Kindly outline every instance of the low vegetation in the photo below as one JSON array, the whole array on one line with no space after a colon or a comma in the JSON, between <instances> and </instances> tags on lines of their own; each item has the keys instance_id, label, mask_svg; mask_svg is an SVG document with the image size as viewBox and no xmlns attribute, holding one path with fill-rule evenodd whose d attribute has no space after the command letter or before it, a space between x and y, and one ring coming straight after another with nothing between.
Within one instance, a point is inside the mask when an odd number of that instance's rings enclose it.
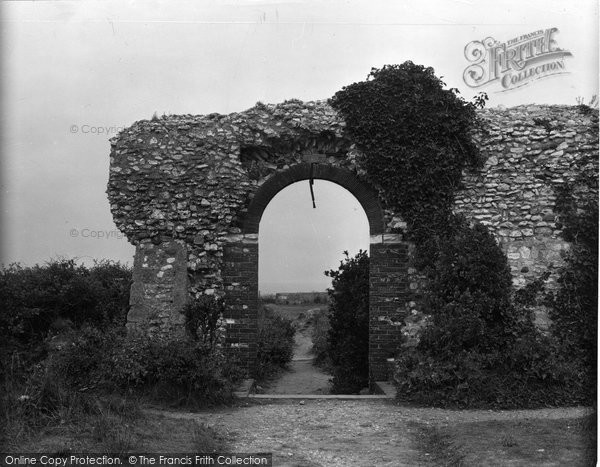
<instances>
[{"instance_id":1,"label":"low vegetation","mask_svg":"<svg viewBox=\"0 0 600 467\"><path fill-rule=\"evenodd\" d=\"M278 315L267 305L262 305L259 310L257 352L257 360L254 377L260 382L276 374L287 367L293 358L294 346L295 342L294 337L296 331L291 320Z\"/></svg>"},{"instance_id":2,"label":"low vegetation","mask_svg":"<svg viewBox=\"0 0 600 467\"><path fill-rule=\"evenodd\" d=\"M194 301L185 309L187 338L126 336L124 325L127 311L131 271L117 263L101 262L89 268L75 264L73 260L55 260L43 266L27 267L13 265L0 269L0 298L4 305L0 313L0 336L2 375L1 424L5 427L2 441L9 446L21 445L42 430L71 426L90 431L92 445L104 444L103 451L119 453L134 448L130 427L143 418L138 404L153 401L163 404L196 407L227 403L233 399L233 387L242 374L232 359L226 357L220 349L217 329L223 304L213 298Z\"/></svg>"}]
</instances>

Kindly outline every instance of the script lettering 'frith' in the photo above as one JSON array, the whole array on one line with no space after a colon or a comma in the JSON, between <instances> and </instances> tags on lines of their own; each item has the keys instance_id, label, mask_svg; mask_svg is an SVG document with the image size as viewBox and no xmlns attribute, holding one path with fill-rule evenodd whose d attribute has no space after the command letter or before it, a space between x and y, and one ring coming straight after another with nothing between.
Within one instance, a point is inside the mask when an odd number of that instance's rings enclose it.
<instances>
[{"instance_id":1,"label":"script lettering 'frith'","mask_svg":"<svg viewBox=\"0 0 600 467\"><path fill-rule=\"evenodd\" d=\"M480 41L471 41L465 48L464 53L466 58L471 64L464 70L463 77L465 83L472 88L476 88L496 82L500 83L502 90L514 89L530 83L537 79L566 72L564 58L572 56L571 52L558 47L555 37L558 28L550 28L522 35L502 43L490 37Z\"/></svg>"}]
</instances>

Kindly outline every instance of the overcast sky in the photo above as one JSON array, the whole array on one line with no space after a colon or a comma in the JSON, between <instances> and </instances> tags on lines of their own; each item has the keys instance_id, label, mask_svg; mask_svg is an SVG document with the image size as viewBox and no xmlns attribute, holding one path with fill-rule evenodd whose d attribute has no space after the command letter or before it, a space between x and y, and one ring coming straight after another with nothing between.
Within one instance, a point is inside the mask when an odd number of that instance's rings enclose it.
<instances>
[{"instance_id":1,"label":"overcast sky","mask_svg":"<svg viewBox=\"0 0 600 467\"><path fill-rule=\"evenodd\" d=\"M364 79L371 68L410 60L433 67L449 86L458 88L468 100L481 89L490 95L488 106L535 103L574 104L579 95L587 101L598 92L598 14L596 1L381 1L248 1L194 2L3 2L1 8L2 110L2 262L42 263L52 257L107 258L131 262L134 250L114 227L105 194L109 160L108 137L137 120L150 118L153 113L226 113L246 110L258 101L274 103L295 97L304 100L327 99L343 86ZM350 194L336 186L322 181L316 185L318 210L311 210L307 182L282 191L267 209L260 230L260 286L263 291L323 290L329 284L322 271L338 265L343 251L369 247L365 214ZM471 90L463 81L463 71L469 64L463 52L467 43L491 36L502 43L522 34L558 27L554 40L573 55L565 59L565 73L543 79L520 88L503 91L497 83Z\"/></svg>"}]
</instances>

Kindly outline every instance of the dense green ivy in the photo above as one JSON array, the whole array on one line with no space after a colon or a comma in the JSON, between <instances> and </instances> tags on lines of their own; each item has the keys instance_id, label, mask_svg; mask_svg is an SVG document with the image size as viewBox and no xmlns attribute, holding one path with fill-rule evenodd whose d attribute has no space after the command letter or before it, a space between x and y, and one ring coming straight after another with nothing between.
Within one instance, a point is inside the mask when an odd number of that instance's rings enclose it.
<instances>
[{"instance_id":1,"label":"dense green ivy","mask_svg":"<svg viewBox=\"0 0 600 467\"><path fill-rule=\"evenodd\" d=\"M434 266L429 271L429 281L423 305L427 313L432 315L432 325L425 328L421 341L421 348L426 348L436 355L452 354L465 350L475 349L479 352L488 352L507 345L513 337L511 333L518 328L518 311L511 303L511 275L506 256L498 246L492 234L483 225L477 224L472 229L464 219L456 219L455 225L450 226L448 234L437 247L438 253L435 258Z\"/></svg>"},{"instance_id":2,"label":"dense green ivy","mask_svg":"<svg viewBox=\"0 0 600 467\"><path fill-rule=\"evenodd\" d=\"M563 218L576 228L564 231L576 244L571 263L578 266L560 276L561 290L555 298L555 318L564 334L561 340L572 344L565 347L569 352L561 352L556 340L539 333L534 326L529 308L513 298L511 276L506 256L492 235L483 225L473 225L451 213L455 194L460 185L463 169L479 166L482 161L471 134L479 124L475 109L484 106L487 96L480 94L472 104L459 97L456 89L444 89L445 85L432 69L407 62L372 70L367 80L345 87L332 98L331 103L344 117L348 132L364 156L357 161L369 182L377 188L387 207L400 214L408 224L407 235L417 246L417 263L427 280L421 307L430 318L417 346L404 349L397 355L395 376L399 398L429 404L468 407L523 407L586 402L590 394L578 368L566 354L595 352L595 324L589 311L597 298L597 271L584 267L585 254L581 255L577 242L597 244L597 230L591 226L597 222L597 203L594 218L582 218L576 209L566 210ZM359 349L367 347L355 345L354 357L337 363L348 372L361 361ZM349 320L338 322L332 319L330 335L343 330ZM598 251L587 247L587 264L595 263ZM540 283L517 298L523 300L537 293ZM349 288L334 287L349 294L358 288L356 279ZM574 318L573 307L582 309Z\"/></svg>"},{"instance_id":3,"label":"dense green ivy","mask_svg":"<svg viewBox=\"0 0 600 467\"><path fill-rule=\"evenodd\" d=\"M579 188L585 187L585 191L577 193L576 184L567 184L558 190L557 202L555 210L559 213L559 225L563 230L563 237L572 244L565 262L559 273L557 290L550 294L550 317L552 321L552 332L558 339L565 355L581 363L590 388L595 391L597 374L598 283L598 179L594 174L583 173L577 181Z\"/></svg>"},{"instance_id":4,"label":"dense green ivy","mask_svg":"<svg viewBox=\"0 0 600 467\"><path fill-rule=\"evenodd\" d=\"M459 188L463 168L481 164L478 148L471 138L471 132L477 121L476 108L483 106L487 97L482 93L473 104L459 97L457 89L444 89L445 83L435 75L433 69L407 61L400 65L387 65L380 69L373 68L366 80L345 87L334 95L329 103L344 116L349 133L365 157L358 162L365 169L368 180L377 188L388 206L401 214L408 225L408 232L417 243L430 237L438 226L444 226L450 215L455 191Z\"/></svg>"}]
</instances>

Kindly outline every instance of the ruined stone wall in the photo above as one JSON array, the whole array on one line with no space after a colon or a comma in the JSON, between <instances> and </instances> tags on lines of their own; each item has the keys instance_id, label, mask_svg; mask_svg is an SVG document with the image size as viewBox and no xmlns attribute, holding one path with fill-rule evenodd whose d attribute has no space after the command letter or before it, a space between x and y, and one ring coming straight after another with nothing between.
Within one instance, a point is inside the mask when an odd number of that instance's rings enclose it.
<instances>
[{"instance_id":1,"label":"ruined stone wall","mask_svg":"<svg viewBox=\"0 0 600 467\"><path fill-rule=\"evenodd\" d=\"M257 104L253 109L228 115L170 116L137 122L111 140L111 161L107 193L115 224L137 248L134 264L134 283L128 327L166 334L181 327L180 309L189 297L201 294L226 295L232 310L227 322L230 346L242 348L251 360L254 347L257 285L258 225L261 211L276 192L315 169L315 177L336 181L351 191L362 203L370 222L373 265L371 272L371 303L372 353L377 355L376 378L383 372L382 358L391 356L399 338L399 331L418 297L416 270L411 266L410 245L401 239L405 223L375 195L370 197L360 162L363 155L354 147L341 118L326 102L302 102L294 100L275 105ZM575 179L578 173L598 170L598 113L586 114L576 107L531 106L481 111L485 126L476 136L487 163L478 173L464 173L464 186L456 199L456 211L487 225L507 252L516 286L521 286L553 264L558 265L567 246L556 223L554 208L556 186ZM248 223L252 209L259 213Z\"/></svg>"},{"instance_id":2,"label":"ruined stone wall","mask_svg":"<svg viewBox=\"0 0 600 467\"><path fill-rule=\"evenodd\" d=\"M507 254L515 286L522 287L550 268L554 271L563 264L563 255L569 246L562 238L555 207L556 188L566 183L575 183L580 173L598 174L598 112L585 113L577 106L537 106L531 105L504 109L491 109L482 111L480 115L487 123L486 130L476 136L486 162L482 170L463 174L464 189L460 191L456 199L455 211L465 214L468 218L485 224L494 234ZM549 280L549 287L553 286L556 275L552 274Z\"/></svg>"},{"instance_id":3,"label":"ruined stone wall","mask_svg":"<svg viewBox=\"0 0 600 467\"><path fill-rule=\"evenodd\" d=\"M188 115L163 117L159 119L140 121L126 129L111 141L111 155L110 174L107 193L115 223L133 245L149 243L159 245L172 240L187 248L192 293L213 293L222 289L223 245L228 242L228 236L241 234L244 215L257 189L273 174L303 161L306 154L326 153L327 163L342 167L352 167L351 142L343 135L344 123L327 104L290 101L276 106L259 105L241 114L197 116Z\"/></svg>"}]
</instances>

